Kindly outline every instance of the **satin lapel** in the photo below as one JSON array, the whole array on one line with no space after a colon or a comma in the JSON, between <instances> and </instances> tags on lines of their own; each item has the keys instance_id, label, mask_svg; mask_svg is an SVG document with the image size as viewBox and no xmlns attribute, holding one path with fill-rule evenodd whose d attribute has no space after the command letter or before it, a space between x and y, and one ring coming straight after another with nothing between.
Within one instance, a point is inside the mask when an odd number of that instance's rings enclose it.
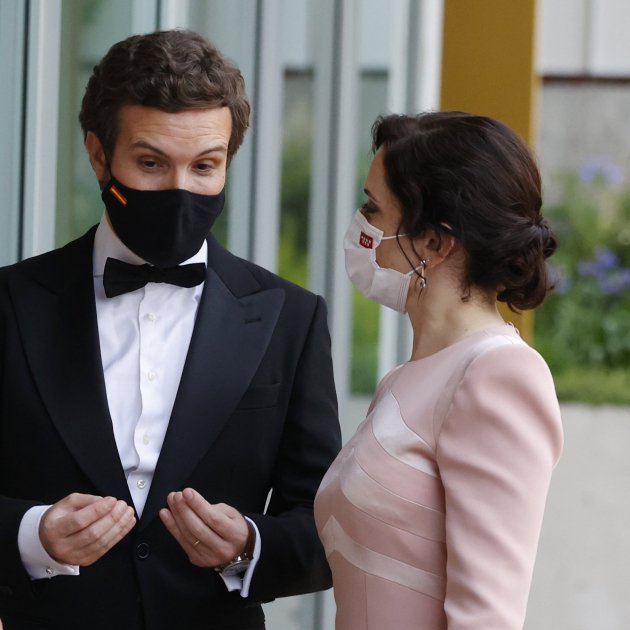
<instances>
[{"instance_id":1,"label":"satin lapel","mask_svg":"<svg viewBox=\"0 0 630 630\"><path fill-rule=\"evenodd\" d=\"M284 291L280 289L262 291L240 298L235 297L214 271L209 269L182 378L167 432L140 525L142 527L151 522L165 504L168 493L180 489L218 435L247 388L264 354L276 324L284 299Z\"/></svg>"},{"instance_id":2,"label":"satin lapel","mask_svg":"<svg viewBox=\"0 0 630 630\"><path fill-rule=\"evenodd\" d=\"M107 402L101 362L93 287L92 266L93 232L60 251L52 253L39 268L32 266L33 272L13 276L10 288L17 314L20 331L26 355L36 385L51 419L75 460L102 495L112 495L132 503L115 443Z\"/></svg>"}]
</instances>

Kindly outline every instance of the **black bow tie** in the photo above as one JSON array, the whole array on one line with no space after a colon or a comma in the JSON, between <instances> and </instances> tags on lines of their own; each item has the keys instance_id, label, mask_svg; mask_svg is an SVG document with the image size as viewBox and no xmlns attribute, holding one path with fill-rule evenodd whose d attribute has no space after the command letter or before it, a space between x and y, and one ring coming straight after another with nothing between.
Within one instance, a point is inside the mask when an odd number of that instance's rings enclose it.
<instances>
[{"instance_id":1,"label":"black bow tie","mask_svg":"<svg viewBox=\"0 0 630 630\"><path fill-rule=\"evenodd\" d=\"M139 265L134 265L112 258L107 258L104 271L103 282L105 293L108 298L114 297L125 293L134 291L145 286L148 282L173 284L183 287L193 287L204 281L206 273L206 266L203 262L164 268L155 267L147 264Z\"/></svg>"}]
</instances>

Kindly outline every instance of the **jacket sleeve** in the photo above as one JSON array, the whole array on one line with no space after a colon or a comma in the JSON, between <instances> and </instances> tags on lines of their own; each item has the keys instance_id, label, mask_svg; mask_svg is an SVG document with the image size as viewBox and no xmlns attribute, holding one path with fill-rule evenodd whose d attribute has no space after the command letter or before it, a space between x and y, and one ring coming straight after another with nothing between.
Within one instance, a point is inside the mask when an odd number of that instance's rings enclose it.
<instances>
[{"instance_id":1,"label":"jacket sleeve","mask_svg":"<svg viewBox=\"0 0 630 630\"><path fill-rule=\"evenodd\" d=\"M262 544L261 555L250 586L250 597L257 601L268 601L276 597L292 595L326 589L331 586L331 577L324 553L316 531L313 514L314 497L323 476L340 449L341 440L330 348L330 339L326 319L326 305L318 296L295 372L280 448L276 459L271 497L265 515L248 515L255 521L260 533Z\"/></svg>"},{"instance_id":2,"label":"jacket sleeve","mask_svg":"<svg viewBox=\"0 0 630 630\"><path fill-rule=\"evenodd\" d=\"M30 595L32 591L32 585L28 574L22 563L18 545L18 535L20 524L25 513L37 504L36 502L0 496L0 594L9 597L19 593L23 595Z\"/></svg>"},{"instance_id":3,"label":"jacket sleeve","mask_svg":"<svg viewBox=\"0 0 630 630\"><path fill-rule=\"evenodd\" d=\"M30 501L2 495L0 490L0 597L10 597L19 592L30 593L31 588L30 579L22 564L18 544L18 532L21 521L25 513L32 507L38 504L34 501ZM7 329L6 315L7 309L6 273L0 273L0 396L4 396L4 377L5 363L3 359L7 352L7 345L6 341ZM6 443L6 439L3 420L0 410L0 484L3 480L4 470L8 470L7 463L11 461L12 455L10 445ZM0 409L4 408L0 403Z\"/></svg>"},{"instance_id":4,"label":"jacket sleeve","mask_svg":"<svg viewBox=\"0 0 630 630\"><path fill-rule=\"evenodd\" d=\"M520 630L523 625L536 552L552 470L559 457L562 445L562 432L559 408L550 372L540 355L526 345L512 345L486 352L469 366L456 391L438 437L437 460L445 491L446 513L447 581L445 608L449 630Z\"/></svg>"}]
</instances>

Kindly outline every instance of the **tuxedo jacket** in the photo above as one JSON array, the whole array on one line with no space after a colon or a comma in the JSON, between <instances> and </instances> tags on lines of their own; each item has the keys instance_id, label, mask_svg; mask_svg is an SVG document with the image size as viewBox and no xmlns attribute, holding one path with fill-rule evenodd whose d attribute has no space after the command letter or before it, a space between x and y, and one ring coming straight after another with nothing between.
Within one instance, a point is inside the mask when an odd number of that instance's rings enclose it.
<instances>
[{"instance_id":1,"label":"tuxedo jacket","mask_svg":"<svg viewBox=\"0 0 630 630\"><path fill-rule=\"evenodd\" d=\"M31 581L21 563L17 543L19 525L26 510L37 504L52 504L73 492L117 497L133 505L115 443L107 402L100 354L92 272L94 229L63 248L0 269L0 616L6 629L125 630L265 628L261 603L279 597L329 588L331 576L315 530L312 509L314 496L323 475L341 446L324 300L232 254L209 237L207 274L184 370L144 511L133 531L93 565L81 569L80 576ZM224 502L235 507L255 521L261 536L262 550L247 599L228 591L216 571L194 567L157 516L169 492L192 486L212 503Z\"/></svg>"}]
</instances>

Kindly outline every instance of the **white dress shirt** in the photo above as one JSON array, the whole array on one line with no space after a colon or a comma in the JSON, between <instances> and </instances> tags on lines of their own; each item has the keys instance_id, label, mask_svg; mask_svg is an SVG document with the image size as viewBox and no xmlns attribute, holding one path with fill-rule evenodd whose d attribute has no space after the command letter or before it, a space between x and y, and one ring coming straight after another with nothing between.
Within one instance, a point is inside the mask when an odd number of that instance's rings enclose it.
<instances>
[{"instance_id":1,"label":"white dress shirt","mask_svg":"<svg viewBox=\"0 0 630 630\"><path fill-rule=\"evenodd\" d=\"M93 258L94 289L100 346L107 399L115 440L136 512L140 518L145 505L177 393L193 330L204 283L188 288L162 283L149 283L143 288L111 298L105 296L102 279L106 260L109 256L131 264L141 264L145 262L126 247L115 234L104 213L95 235ZM38 535L39 522L48 506L37 506L29 510L24 516L19 529L18 542L23 564L33 580L60 575L79 575L79 567L57 563L44 550ZM254 560L243 577L223 578L229 590L239 590L246 598L256 561L260 553L260 539L255 523L256 535ZM200 250L191 258L183 263L207 263L207 244L205 240Z\"/></svg>"},{"instance_id":2,"label":"white dress shirt","mask_svg":"<svg viewBox=\"0 0 630 630\"><path fill-rule=\"evenodd\" d=\"M143 288L108 299L103 290L103 272L108 256L132 264L144 264L143 260L130 251L117 237L106 220L102 220L95 235L93 266L94 270L94 287L101 355L108 404L115 439L131 495L138 515L142 514L171 414L188 350L203 284L188 288L162 283L149 283ZM207 244L205 240L200 251L185 263L207 263Z\"/></svg>"}]
</instances>

